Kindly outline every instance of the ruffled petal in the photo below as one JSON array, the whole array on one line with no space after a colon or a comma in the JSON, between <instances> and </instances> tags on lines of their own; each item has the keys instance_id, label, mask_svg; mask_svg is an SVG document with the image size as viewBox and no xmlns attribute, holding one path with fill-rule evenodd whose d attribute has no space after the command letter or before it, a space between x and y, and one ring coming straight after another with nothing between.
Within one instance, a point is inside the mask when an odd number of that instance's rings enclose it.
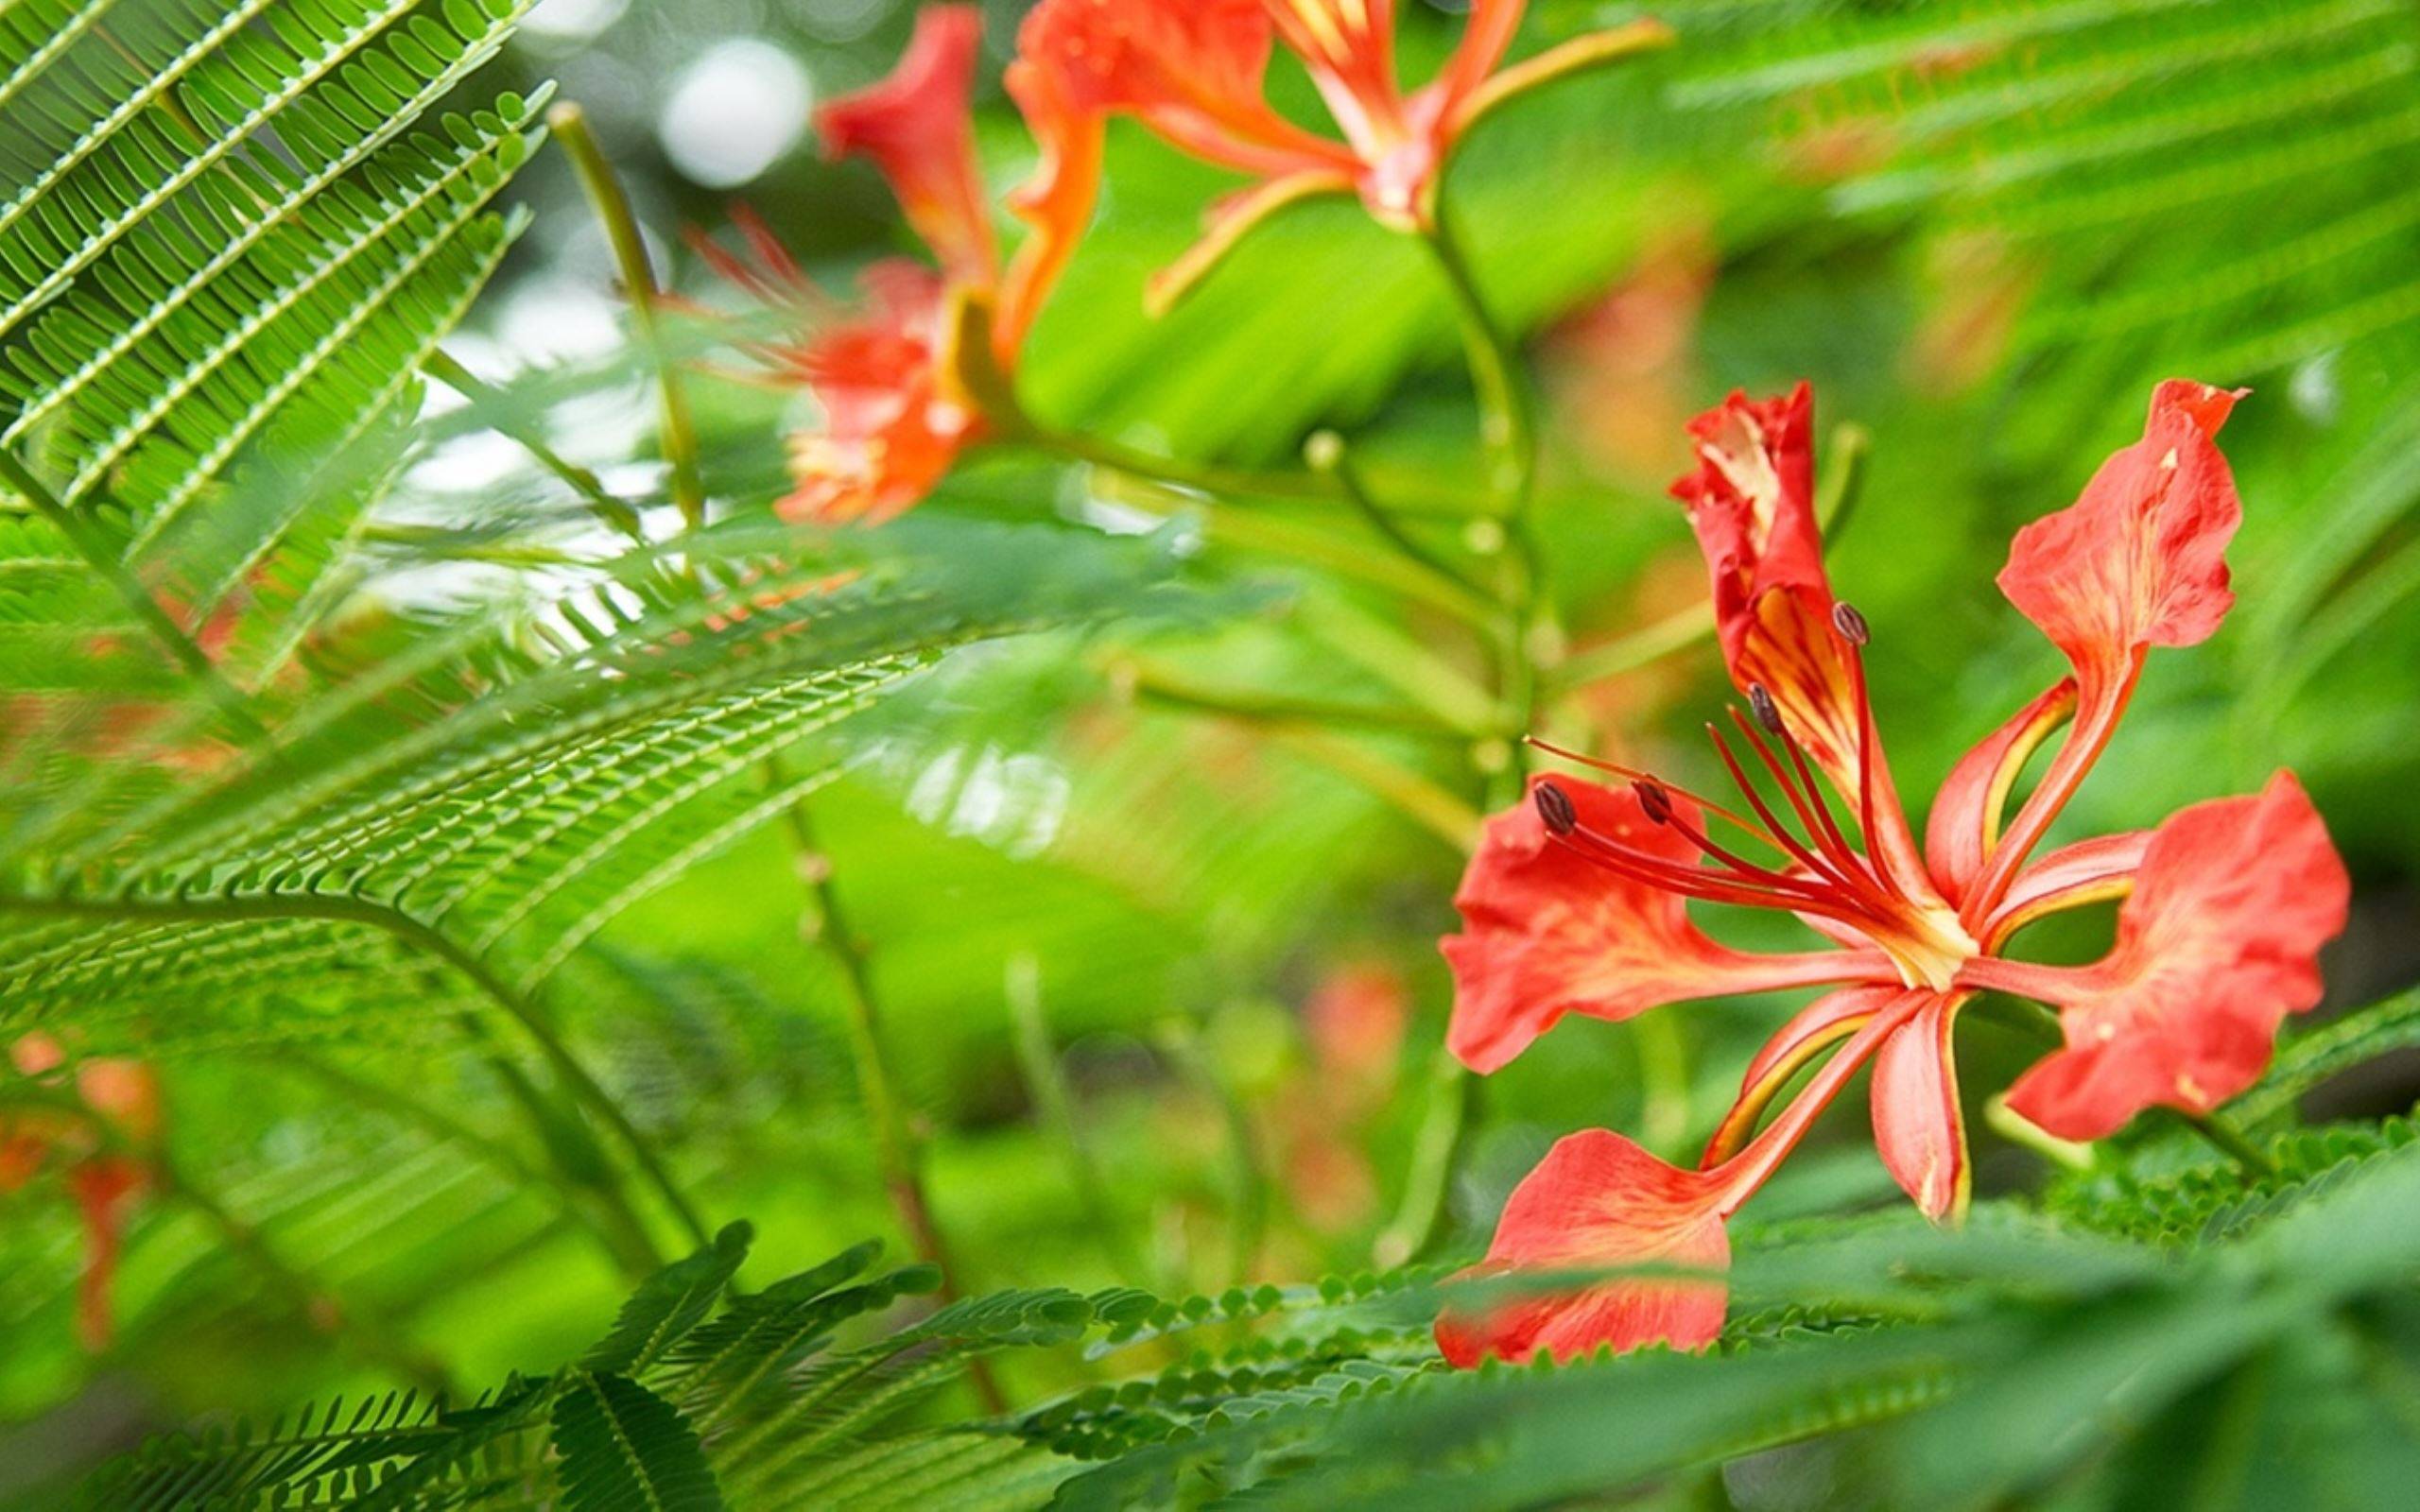
<instances>
[{"instance_id":1,"label":"ruffled petal","mask_svg":"<svg viewBox=\"0 0 2420 1512\"><path fill-rule=\"evenodd\" d=\"M1760 686L1771 698L1785 729L1856 811L1871 782L1876 833L1867 839L1904 889L1916 896L1930 890L1876 730L1869 730L1856 653L1835 621L1836 603L1823 561L1821 533L1815 514L1811 388L1803 381L1787 396L1753 402L1739 391L1689 423L1701 466L1675 483L1670 492L1684 503L1708 569L1720 644L1733 679L1743 694Z\"/></svg>"},{"instance_id":2,"label":"ruffled petal","mask_svg":"<svg viewBox=\"0 0 2420 1512\"><path fill-rule=\"evenodd\" d=\"M1927 821L1926 842L1927 864L1935 884L1950 902L1959 902L1986 864L1998 840L2008 799L2027 763L2043 742L2073 714L2077 703L2075 680L2065 678L1962 758L1942 786Z\"/></svg>"},{"instance_id":3,"label":"ruffled petal","mask_svg":"<svg viewBox=\"0 0 2420 1512\"><path fill-rule=\"evenodd\" d=\"M1661 1005L1689 999L1858 979L1876 969L1872 953L1824 952L1760 957L1721 947L1692 925L1680 894L1607 870L1554 839L1531 803L1491 818L1456 898L1464 931L1441 942L1457 986L1447 1045L1477 1072L1498 1070L1568 1012L1618 1021ZM1580 825L1634 850L1677 864L1694 864L1698 852L1673 827L1650 822L1633 792L1559 777L1554 784L1571 799ZM1675 810L1693 821L1695 810L1675 797Z\"/></svg>"},{"instance_id":4,"label":"ruffled petal","mask_svg":"<svg viewBox=\"0 0 2420 1512\"><path fill-rule=\"evenodd\" d=\"M1964 994L1932 996L1911 1019L1884 1040L1876 1056L1871 1083L1872 1115L1877 1149L1887 1169L1929 1219L1936 1223L1954 1221L1963 1214L1971 1189L1971 1170L1956 1076L1952 1037L1955 1019Z\"/></svg>"},{"instance_id":5,"label":"ruffled petal","mask_svg":"<svg viewBox=\"0 0 2420 1512\"><path fill-rule=\"evenodd\" d=\"M2233 602L2224 553L2241 521L2241 507L2230 468L2214 438L2244 392L2176 379L2156 388L2142 439L2110 456L2075 504L2019 531L1998 582L2006 595L2065 652L2075 669L2080 696L2074 728L1962 904L1970 925L1996 906L2025 859L2073 797L2115 732L2150 647L2193 645L2214 633Z\"/></svg>"},{"instance_id":6,"label":"ruffled petal","mask_svg":"<svg viewBox=\"0 0 2420 1512\"><path fill-rule=\"evenodd\" d=\"M986 286L997 277L995 249L972 131L972 88L980 47L982 10L972 5L929 6L920 12L911 43L891 75L873 86L827 103L816 115L826 152L837 159L861 155L872 160L888 180L908 220L954 281Z\"/></svg>"},{"instance_id":7,"label":"ruffled petal","mask_svg":"<svg viewBox=\"0 0 2420 1512\"><path fill-rule=\"evenodd\" d=\"M1723 1177L1678 1169L1609 1130L1586 1130L1563 1139L1512 1193L1478 1275L1655 1264L1718 1271L1729 1266L1729 1246L1721 1210L1729 1186ZM1720 1333L1727 1287L1718 1280L1653 1278L1607 1281L1569 1293L1523 1297L1475 1315L1450 1310L1437 1321L1436 1337L1443 1354L1456 1366L1470 1367L1488 1355L1524 1363L1541 1351L1563 1362L1605 1347L1620 1351L1659 1343L1681 1349L1703 1349Z\"/></svg>"},{"instance_id":8,"label":"ruffled petal","mask_svg":"<svg viewBox=\"0 0 2420 1512\"><path fill-rule=\"evenodd\" d=\"M2114 1133L2146 1107L2162 1106L2204 1113L2251 1086L2265 1069L2282 1018L2313 1007L2323 994L2317 954L2345 925L2350 881L2317 813L2293 775L2281 771L2258 797L2215 800L2185 809L2158 828L2144 850L2134 890L2119 910L2117 945L2101 963L2078 970L2020 969L2008 983L2059 1004L2066 1044L2025 1074L2009 1093L2011 1108L2062 1139L2093 1140Z\"/></svg>"},{"instance_id":9,"label":"ruffled petal","mask_svg":"<svg viewBox=\"0 0 2420 1512\"><path fill-rule=\"evenodd\" d=\"M1803 381L1786 397L1754 401L1739 391L1689 422L1700 468L1674 483L1670 492L1684 503L1708 569L1720 644L1736 683L1743 691L1761 685L1772 696L1790 733L1825 770L1853 793L1860 728L1848 646L1832 623L1835 601L1824 565L1815 511L1810 387Z\"/></svg>"},{"instance_id":10,"label":"ruffled petal","mask_svg":"<svg viewBox=\"0 0 2420 1512\"><path fill-rule=\"evenodd\" d=\"M1670 492L1684 503L1712 578L1715 603L1727 657L1745 631L1745 616L1755 600L1773 588L1801 588L1818 592L1824 615L1831 608L1814 507L1814 465L1811 437L1811 387L1802 381L1788 396L1754 402L1736 389L1723 403L1689 422L1701 467L1675 483Z\"/></svg>"},{"instance_id":11,"label":"ruffled petal","mask_svg":"<svg viewBox=\"0 0 2420 1512\"><path fill-rule=\"evenodd\" d=\"M2141 440L2115 454L2092 478L2077 504L2019 530L1998 583L2011 601L2070 658L2087 690L2110 678L2141 646L2195 644L2214 633L2233 602L2224 553L2241 520L2241 507L2230 468L2214 441L2236 402L2246 393L2176 379L2158 386Z\"/></svg>"}]
</instances>

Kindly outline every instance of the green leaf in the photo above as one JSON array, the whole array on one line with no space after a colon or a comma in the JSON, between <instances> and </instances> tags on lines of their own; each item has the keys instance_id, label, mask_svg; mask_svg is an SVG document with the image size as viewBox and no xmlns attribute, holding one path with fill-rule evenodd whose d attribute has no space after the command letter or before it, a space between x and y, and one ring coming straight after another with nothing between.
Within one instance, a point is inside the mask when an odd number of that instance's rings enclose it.
<instances>
[{"instance_id":1,"label":"green leaf","mask_svg":"<svg viewBox=\"0 0 2420 1512\"><path fill-rule=\"evenodd\" d=\"M593 1372L636 1375L645 1372L677 1346L712 1308L746 1258L754 1231L745 1222L728 1225L704 1247L650 1277L623 1306L611 1332L579 1359L580 1368Z\"/></svg>"},{"instance_id":2,"label":"green leaf","mask_svg":"<svg viewBox=\"0 0 2420 1512\"><path fill-rule=\"evenodd\" d=\"M552 1444L562 1462L562 1506L566 1512L717 1512L724 1503L697 1435L676 1409L631 1380L619 1375L577 1371L564 1382L552 1412Z\"/></svg>"}]
</instances>

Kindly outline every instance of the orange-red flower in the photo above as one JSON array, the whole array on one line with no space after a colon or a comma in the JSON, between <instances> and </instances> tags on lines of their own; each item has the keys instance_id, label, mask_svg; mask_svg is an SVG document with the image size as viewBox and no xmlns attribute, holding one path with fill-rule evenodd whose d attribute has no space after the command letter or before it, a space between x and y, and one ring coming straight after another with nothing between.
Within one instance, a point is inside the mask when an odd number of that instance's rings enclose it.
<instances>
[{"instance_id":1,"label":"orange-red flower","mask_svg":"<svg viewBox=\"0 0 2420 1512\"><path fill-rule=\"evenodd\" d=\"M157 1080L149 1068L132 1060L95 1057L69 1066L66 1052L57 1040L39 1032L24 1035L11 1046L9 1058L20 1079L40 1084L55 1081L67 1073L59 1102L0 1111L0 1194L18 1192L39 1177L56 1157L62 1164L61 1178L80 1212L86 1234L86 1262L79 1286L77 1331L88 1349L103 1349L112 1333L111 1290L128 1210L152 1186L151 1168L139 1152L157 1142L161 1114Z\"/></svg>"},{"instance_id":2,"label":"orange-red flower","mask_svg":"<svg viewBox=\"0 0 2420 1512\"><path fill-rule=\"evenodd\" d=\"M1183 151L1253 177L1256 182L1215 208L1205 241L1164 277L1153 297L1164 304L1252 227L1286 205L1325 195L1357 195L1380 222L1407 231L1434 225L1438 183L1454 146L1479 119L1506 99L1548 79L1667 40L1667 29L1651 20L1578 39L1511 69L1498 70L1526 9L1526 0L1475 0L1461 42L1438 75L1408 93L1398 78L1394 0L1043 0L1027 17L1019 38L1019 67L1053 78L1063 99L1095 117L1127 113ZM1264 88L1265 68L1277 43L1300 58L1341 136L1317 134L1288 120L1270 105Z\"/></svg>"},{"instance_id":3,"label":"orange-red flower","mask_svg":"<svg viewBox=\"0 0 2420 1512\"><path fill-rule=\"evenodd\" d=\"M2100 1139L2152 1106L2204 1114L2253 1084L2268 1062L2282 1018L2319 1002L2318 951L2344 926L2350 884L2317 813L2291 774L2280 772L2259 795L2192 805L2152 831L2094 839L2033 854L2115 730L2151 645L2191 645L2214 633L2231 602L2223 556L2241 507L2215 436L2239 394L2178 381L2156 390L2143 438L2104 463L2077 504L2021 530L1998 582L2074 667L1956 765L1934 805L1921 850L1901 809L1866 697L1866 621L1832 594L1815 525L1808 391L1757 403L1737 394L1693 424L1703 466L1677 486L1707 558L1724 658L1751 710L1709 733L1740 796L1728 807L1620 766L1626 788L1556 778L1534 783L1530 806L1494 818L1458 899L1465 930L1443 944L1458 983L1451 1048L1477 1070L1499 1067L1568 1011L1619 1020L1667 1002L1793 986L1830 985L1757 1055L1697 1172L1679 1171L1607 1133L1567 1140L1514 1194L1486 1263L1493 1270L1663 1263L1719 1270L1726 1256L1720 1228L1858 1067L1871 1064L1874 1130L1884 1164L1929 1218L1961 1213L1970 1179L1951 1040L1958 1011L1980 989L2029 996L2060 1008L2066 1043L2015 1082L2010 1108L2063 1139ZM1439 1335L1453 1359L1711 1341L1721 1321L1718 1283L1629 1280L1446 1321ZM2115 948L2089 967L2049 967L2008 958L2010 936L2045 914L2120 898ZM1784 910L1810 924L1831 948L1779 956L1718 946L1687 921L1689 899ZM2029 756L2070 720L2074 726L2032 792L2003 820ZM1831 1057L1760 1134L1757 1124L1779 1093L1827 1050Z\"/></svg>"},{"instance_id":4,"label":"orange-red flower","mask_svg":"<svg viewBox=\"0 0 2420 1512\"><path fill-rule=\"evenodd\" d=\"M970 100L980 46L981 12L973 6L944 4L922 11L911 44L889 78L823 106L817 121L829 156L867 158L886 177L908 222L939 265L886 260L865 274L866 305L847 311L821 294L765 226L743 211L735 215L748 250L742 256L695 237L708 263L744 290L799 320L799 338L753 345L770 381L808 388L823 409L820 428L790 439L794 491L777 507L786 519L821 523L880 523L926 497L967 447L1013 421L1007 387L1029 326L1089 220L1099 171L1098 140L1042 80L1011 78L1011 88L1041 145L1041 165L1011 204L1031 230L1011 264L1001 263L974 144Z\"/></svg>"}]
</instances>

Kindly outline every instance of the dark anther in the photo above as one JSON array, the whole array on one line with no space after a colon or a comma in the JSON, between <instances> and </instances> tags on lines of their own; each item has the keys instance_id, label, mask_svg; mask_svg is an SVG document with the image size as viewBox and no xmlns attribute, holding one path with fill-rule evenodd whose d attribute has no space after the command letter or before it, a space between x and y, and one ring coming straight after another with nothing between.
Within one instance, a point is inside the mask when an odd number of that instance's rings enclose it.
<instances>
[{"instance_id":1,"label":"dark anther","mask_svg":"<svg viewBox=\"0 0 2420 1512\"><path fill-rule=\"evenodd\" d=\"M1854 646L1863 647L1870 644L1872 633L1870 624L1853 605L1843 602L1835 605L1832 615L1833 622L1840 634Z\"/></svg>"},{"instance_id":2,"label":"dark anther","mask_svg":"<svg viewBox=\"0 0 2420 1512\"><path fill-rule=\"evenodd\" d=\"M1569 796L1558 784L1548 782L1540 783L1533 795L1533 800L1541 817L1550 832L1557 836L1568 836L1578 826L1578 816Z\"/></svg>"},{"instance_id":3,"label":"dark anther","mask_svg":"<svg viewBox=\"0 0 2420 1512\"><path fill-rule=\"evenodd\" d=\"M1748 695L1751 711L1756 721L1768 733L1777 736L1785 734L1785 728L1777 705L1769 692L1761 683L1751 685Z\"/></svg>"},{"instance_id":4,"label":"dark anther","mask_svg":"<svg viewBox=\"0 0 2420 1512\"><path fill-rule=\"evenodd\" d=\"M1669 822L1673 813L1671 799L1666 789L1654 782L1643 780L1634 780L1632 785L1634 794L1646 817L1651 822L1659 826Z\"/></svg>"}]
</instances>

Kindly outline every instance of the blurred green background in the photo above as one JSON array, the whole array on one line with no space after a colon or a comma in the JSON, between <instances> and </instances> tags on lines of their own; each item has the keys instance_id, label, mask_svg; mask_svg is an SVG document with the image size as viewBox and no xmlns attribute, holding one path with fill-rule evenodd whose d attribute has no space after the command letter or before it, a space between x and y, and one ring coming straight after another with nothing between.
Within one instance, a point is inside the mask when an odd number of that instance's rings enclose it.
<instances>
[{"instance_id":1,"label":"blurred green background","mask_svg":"<svg viewBox=\"0 0 2420 1512\"><path fill-rule=\"evenodd\" d=\"M2356 921L2330 959L2331 1004L2350 1006L2420 979L2420 39L2400 2L1844 4L1823 0L1673 0L1674 53L1522 101L1468 144L1448 188L1490 299L1523 328L1549 432L1543 522L1557 602L1582 647L1694 602L1703 583L1668 481L1687 464L1680 423L1727 390L1815 382L1819 421L1868 434L1858 504L1833 554L1834 580L1876 626L1875 700L1910 802L2059 666L1991 585L2016 525L2068 502L2168 375L2253 387L2224 439L2246 501L2235 615L2208 647L2165 656L2068 827L2131 829L2290 765L2309 786L2358 878ZM1293 742L1128 696L1135 666L1182 666L1221 684L1379 703L1394 691L1321 635L1338 617L1394 612L1340 582L1185 536L1174 527L1200 611L1156 631L1043 638L966 654L855 733L854 772L816 807L933 1146L932 1190L973 1289L1042 1282L1199 1288L1361 1269L1399 1196L1443 1022L1456 851ZM1041 324L1025 372L1032 407L1057 423L1190 457L1283 464L1319 426L1339 427L1442 540L1477 487L1468 388L1443 293L1416 249L1341 205L1299 210L1268 228L1171 318L1147 320L1139 291L1231 181L1121 125L1099 224ZM378 1103L373 1088L404 1078L478 1120L490 1093L401 1016L305 1053L182 1057L164 1068L181 1158L319 1273L476 1382L578 1349L619 1298L621 1282L543 1202ZM856 1110L829 958L799 937L803 896L780 835L742 844L625 916L560 982L582 1039L716 1214L753 1218L766 1278L892 1227ZM890 66L913 9L881 0L544 0L479 88L554 81L592 115L678 288L724 299L679 238L748 202L831 283L908 243L876 177L817 158L806 113ZM0 1498L202 1409L278 1406L376 1377L262 1297L189 1216L139 1220L118 1285L119 1340L96 1359L70 1342L78 1235L56 1205L0 1205ZM1482 1088L1444 1254L1477 1250L1511 1181L1572 1127L1642 1129L1675 1155L1703 1140L1774 1005L1693 1007L1644 1028L1576 1022ZM516 183L536 221L452 351L485 377L543 398L560 449L636 492L654 486L648 390L627 372L611 256L561 158L548 151ZM1726 694L1709 644L1595 686L1559 715L1558 733L1692 779L1712 765L1693 732ZM1075 538L1151 520L1105 479L1002 458L965 469L927 508L935 524L1049 520ZM446 524L546 508L551 485L507 441L441 428L393 509ZM710 380L696 385L717 497L761 501L778 490L786 399ZM1759 1205L1760 1215L1891 1197L1882 1169L1854 1129ZM1523 49L1636 14L1637 7L1539 3ZM982 140L996 186L1021 179L1032 149L994 91ZM1020 1023L1073 1094L1080 1149L1039 1108ZM1407 69L1418 76L1451 44L1455 17L1406 0ZM2420 1067L2332 1090L2336 1112L2408 1108ZM1361 746L1454 782L1467 753L1382 734ZM2030 1160L1977 1129L1984 1187L2023 1181ZM1976 1026L1969 1083L1990 1091L2018 1052ZM1005 61L1021 6L989 5L991 65ZM1449 627L1411 617L1392 627L1453 658Z\"/></svg>"}]
</instances>

